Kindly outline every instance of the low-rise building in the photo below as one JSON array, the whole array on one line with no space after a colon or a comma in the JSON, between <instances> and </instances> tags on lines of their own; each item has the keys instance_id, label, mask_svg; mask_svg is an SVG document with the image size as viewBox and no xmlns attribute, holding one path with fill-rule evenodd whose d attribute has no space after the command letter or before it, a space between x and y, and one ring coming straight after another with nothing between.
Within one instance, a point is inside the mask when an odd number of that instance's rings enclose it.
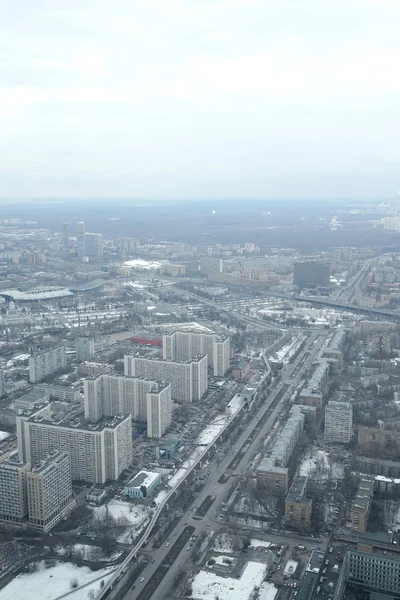
<instances>
[{"instance_id":1,"label":"low-rise building","mask_svg":"<svg viewBox=\"0 0 400 600\"><path fill-rule=\"evenodd\" d=\"M181 446L182 442L181 438L177 437L174 435L168 435L159 441L156 447L156 458L162 460L170 460L176 457L180 451Z\"/></svg>"},{"instance_id":2,"label":"low-rise building","mask_svg":"<svg viewBox=\"0 0 400 600\"><path fill-rule=\"evenodd\" d=\"M132 498L147 498L152 496L156 488L160 485L161 481L161 475L158 473L144 471L140 471L124 488L124 494Z\"/></svg>"},{"instance_id":3,"label":"low-rise building","mask_svg":"<svg viewBox=\"0 0 400 600\"><path fill-rule=\"evenodd\" d=\"M306 497L307 480L306 476L297 475L293 481L285 500L285 525L302 530L309 528L311 524L312 504L312 499Z\"/></svg>"},{"instance_id":4,"label":"low-rise building","mask_svg":"<svg viewBox=\"0 0 400 600\"><path fill-rule=\"evenodd\" d=\"M233 363L232 370L232 374L234 378L240 381L246 378L248 375L250 371L250 361L244 357L237 360Z\"/></svg>"},{"instance_id":5,"label":"low-rise building","mask_svg":"<svg viewBox=\"0 0 400 600\"><path fill-rule=\"evenodd\" d=\"M356 495L353 501L351 515L351 527L353 531L362 533L366 531L370 509L374 488L374 483L373 479L362 477L361 481L360 481Z\"/></svg>"}]
</instances>

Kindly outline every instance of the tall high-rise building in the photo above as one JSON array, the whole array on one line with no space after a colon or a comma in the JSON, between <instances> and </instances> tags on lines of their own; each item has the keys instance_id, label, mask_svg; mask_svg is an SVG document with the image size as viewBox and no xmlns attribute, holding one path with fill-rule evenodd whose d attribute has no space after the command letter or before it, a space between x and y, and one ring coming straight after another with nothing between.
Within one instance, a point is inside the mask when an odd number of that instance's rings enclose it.
<instances>
[{"instance_id":1,"label":"tall high-rise building","mask_svg":"<svg viewBox=\"0 0 400 600\"><path fill-rule=\"evenodd\" d=\"M293 283L300 288L311 287L321 287L328 288L330 285L330 266L324 262L314 261L305 261L303 262L298 262L294 263L294 270Z\"/></svg>"},{"instance_id":2,"label":"tall high-rise building","mask_svg":"<svg viewBox=\"0 0 400 600\"><path fill-rule=\"evenodd\" d=\"M71 458L71 467L72 479L94 483L103 483L107 480L117 480L123 470L130 466L132 459L132 425L130 415L121 415L102 419L96 423L89 423L78 418L72 420L67 417L57 422L51 418L49 404L23 413L17 416L18 453L21 460L28 462L35 466L56 450L69 453Z\"/></svg>"},{"instance_id":3,"label":"tall high-rise building","mask_svg":"<svg viewBox=\"0 0 400 600\"><path fill-rule=\"evenodd\" d=\"M41 462L41 464L33 468L26 476L28 504L29 522L30 526L41 531L46 532L51 529L75 507L75 500L73 496L70 459L70 455L66 452L54 451L51 455Z\"/></svg>"},{"instance_id":4,"label":"tall high-rise building","mask_svg":"<svg viewBox=\"0 0 400 600\"><path fill-rule=\"evenodd\" d=\"M61 242L61 246L62 254L64 258L67 258L69 254L69 223L67 222L63 222L62 225Z\"/></svg>"},{"instance_id":5,"label":"tall high-rise building","mask_svg":"<svg viewBox=\"0 0 400 600\"><path fill-rule=\"evenodd\" d=\"M29 381L32 383L38 383L44 380L48 376L66 368L67 366L67 355L65 346L59 346L54 348L36 353L29 357Z\"/></svg>"},{"instance_id":6,"label":"tall high-rise building","mask_svg":"<svg viewBox=\"0 0 400 600\"><path fill-rule=\"evenodd\" d=\"M341 443L346 444L350 443L352 435L352 407L350 402L345 402L329 401L325 409L324 439L325 443Z\"/></svg>"},{"instance_id":7,"label":"tall high-rise building","mask_svg":"<svg viewBox=\"0 0 400 600\"><path fill-rule=\"evenodd\" d=\"M183 361L190 360L199 355L205 354L207 357L208 367L213 369L214 376L218 376L223 377L229 368L230 362L230 336L219 336L213 333L183 332L178 330L172 333L163 335L163 359Z\"/></svg>"},{"instance_id":8,"label":"tall high-rise building","mask_svg":"<svg viewBox=\"0 0 400 600\"><path fill-rule=\"evenodd\" d=\"M132 238L122 238L120 241L119 248L119 252L121 257L123 258L137 254L139 246L139 242L136 239Z\"/></svg>"},{"instance_id":9,"label":"tall high-rise building","mask_svg":"<svg viewBox=\"0 0 400 600\"><path fill-rule=\"evenodd\" d=\"M98 233L85 233L85 256L90 259L95 260L100 259L103 255L103 238L102 234Z\"/></svg>"},{"instance_id":10,"label":"tall high-rise building","mask_svg":"<svg viewBox=\"0 0 400 600\"><path fill-rule=\"evenodd\" d=\"M20 460L17 453L8 453L0 457L0 520L12 523L20 523L25 519L28 513L28 505L26 479L27 474L30 470L30 463L25 463Z\"/></svg>"},{"instance_id":11,"label":"tall high-rise building","mask_svg":"<svg viewBox=\"0 0 400 600\"><path fill-rule=\"evenodd\" d=\"M150 357L141 356L125 355L124 360L124 374L130 377L142 377L149 378L156 381L163 381L171 383L171 393L173 400L189 403L199 401L207 389L207 356L203 355L186 361L179 361L155 359Z\"/></svg>"},{"instance_id":12,"label":"tall high-rise building","mask_svg":"<svg viewBox=\"0 0 400 600\"><path fill-rule=\"evenodd\" d=\"M150 409L150 413L152 420L155 424L151 430L152 434L148 437L156 437L155 432L160 430L165 431L170 426L172 416L171 385L147 379L102 374L95 378L84 380L84 397L85 419L94 423L99 421L104 416L111 416L123 413L128 414L136 421L147 422L149 431L149 407L150 401L154 407ZM155 403L158 396L159 410ZM157 410L161 412L156 414Z\"/></svg>"},{"instance_id":13,"label":"tall high-rise building","mask_svg":"<svg viewBox=\"0 0 400 600\"><path fill-rule=\"evenodd\" d=\"M82 260L86 257L85 238L85 226L84 222L78 222L77 225L77 252L78 258Z\"/></svg>"},{"instance_id":14,"label":"tall high-rise building","mask_svg":"<svg viewBox=\"0 0 400 600\"><path fill-rule=\"evenodd\" d=\"M91 338L84 337L76 339L76 357L77 361L82 362L89 361L93 358L95 350L94 344L94 340Z\"/></svg>"},{"instance_id":15,"label":"tall high-rise building","mask_svg":"<svg viewBox=\"0 0 400 600\"><path fill-rule=\"evenodd\" d=\"M161 438L170 426L172 421L172 411L171 388L170 383L166 386L162 386L147 393L147 436L150 438Z\"/></svg>"}]
</instances>

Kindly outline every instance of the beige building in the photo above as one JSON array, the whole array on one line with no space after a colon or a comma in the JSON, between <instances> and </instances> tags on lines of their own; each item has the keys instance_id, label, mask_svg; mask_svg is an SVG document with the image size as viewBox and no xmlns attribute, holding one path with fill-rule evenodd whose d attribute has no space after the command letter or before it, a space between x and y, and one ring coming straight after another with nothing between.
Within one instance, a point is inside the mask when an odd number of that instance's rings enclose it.
<instances>
[{"instance_id":1,"label":"beige building","mask_svg":"<svg viewBox=\"0 0 400 600\"><path fill-rule=\"evenodd\" d=\"M75 506L75 499L73 498L71 472L70 457L68 453L55 451L45 460L43 460L39 466L33 468L31 472L28 472L26 478L28 502L29 525L34 528L44 532L51 530L60 520L71 512Z\"/></svg>"},{"instance_id":2,"label":"beige building","mask_svg":"<svg viewBox=\"0 0 400 600\"><path fill-rule=\"evenodd\" d=\"M270 494L277 495L282 495L287 493L288 489L288 470L287 466L297 443L304 426L305 416L299 409L293 411L290 415L288 420L272 450L269 454L266 454L260 463L256 471L256 475L257 479Z\"/></svg>"},{"instance_id":3,"label":"beige building","mask_svg":"<svg viewBox=\"0 0 400 600\"><path fill-rule=\"evenodd\" d=\"M208 378L207 377L207 356L203 355L186 361L164 360L143 356L125 355L124 360L124 372L126 376L148 378L155 381L164 381L171 384L171 393L172 399L181 402L189 403L198 401L203 396L207 389Z\"/></svg>"},{"instance_id":4,"label":"beige building","mask_svg":"<svg viewBox=\"0 0 400 600\"><path fill-rule=\"evenodd\" d=\"M353 501L351 515L351 529L359 533L365 532L367 528L369 514L374 488L374 480L363 477L360 482L356 495Z\"/></svg>"},{"instance_id":5,"label":"beige building","mask_svg":"<svg viewBox=\"0 0 400 600\"><path fill-rule=\"evenodd\" d=\"M295 477L285 500L285 525L299 529L309 529L311 524L312 506L312 500L306 497L307 477L299 475Z\"/></svg>"},{"instance_id":6,"label":"beige building","mask_svg":"<svg viewBox=\"0 0 400 600\"><path fill-rule=\"evenodd\" d=\"M392 450L396 449L398 451L400 447L400 431L365 427L359 427L358 434L358 444L362 449L366 449L372 452L378 452L383 449Z\"/></svg>"},{"instance_id":7,"label":"beige building","mask_svg":"<svg viewBox=\"0 0 400 600\"><path fill-rule=\"evenodd\" d=\"M350 443L352 435L352 424L353 408L349 402L343 402L329 401L325 409L324 438L324 443L337 443L346 444Z\"/></svg>"},{"instance_id":8,"label":"beige building","mask_svg":"<svg viewBox=\"0 0 400 600\"><path fill-rule=\"evenodd\" d=\"M163 359L167 360L188 361L200 355L206 355L207 359L208 367L213 369L214 376L223 377L229 368L230 364L230 336L219 336L211 332L207 333L184 331L177 331L163 335Z\"/></svg>"},{"instance_id":9,"label":"beige building","mask_svg":"<svg viewBox=\"0 0 400 600\"><path fill-rule=\"evenodd\" d=\"M26 484L26 480L27 474L30 470L30 463L25 463L20 461L16 452L14 453L8 453L0 457L0 520L3 521L17 524L22 522L26 517L28 513L28 504Z\"/></svg>"}]
</instances>

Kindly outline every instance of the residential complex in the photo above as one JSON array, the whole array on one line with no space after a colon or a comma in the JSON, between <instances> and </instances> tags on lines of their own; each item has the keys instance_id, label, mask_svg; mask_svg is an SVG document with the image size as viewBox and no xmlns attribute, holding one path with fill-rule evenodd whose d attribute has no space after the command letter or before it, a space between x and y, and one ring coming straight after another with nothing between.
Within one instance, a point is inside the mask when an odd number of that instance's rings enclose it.
<instances>
[{"instance_id":1,"label":"residential complex","mask_svg":"<svg viewBox=\"0 0 400 600\"><path fill-rule=\"evenodd\" d=\"M93 379L84 380L84 399L85 419L96 424L103 416L114 416L122 413L131 415L133 420L148 423L148 437L161 437L170 426L172 417L171 384L140 378L103 374Z\"/></svg>"},{"instance_id":2,"label":"residential complex","mask_svg":"<svg viewBox=\"0 0 400 600\"><path fill-rule=\"evenodd\" d=\"M301 529L309 529L311 524L312 504L312 499L306 497L307 485L307 477L305 476L297 475L294 479L285 500L285 524L291 527Z\"/></svg>"},{"instance_id":3,"label":"residential complex","mask_svg":"<svg viewBox=\"0 0 400 600\"><path fill-rule=\"evenodd\" d=\"M72 486L70 456L68 452L62 452L54 451L51 455L41 462L41 464L33 468L26 476L28 505L29 523L33 528L46 532L53 528L63 517L69 514L75 505L75 501L72 491Z\"/></svg>"},{"instance_id":4,"label":"residential complex","mask_svg":"<svg viewBox=\"0 0 400 600\"><path fill-rule=\"evenodd\" d=\"M163 360L144 356L125 355L124 360L124 372L126 376L148 378L157 381L163 381L171 383L171 396L173 400L186 403L191 403L200 400L207 388L207 356L203 355L186 361Z\"/></svg>"},{"instance_id":5,"label":"residential complex","mask_svg":"<svg viewBox=\"0 0 400 600\"><path fill-rule=\"evenodd\" d=\"M226 336L222 337L210 332L210 333L189 332L175 331L175 332L163 335L163 360L169 360L184 361L191 360L200 355L207 355L208 367L213 369L214 376L223 377L229 368L230 360L230 337Z\"/></svg>"},{"instance_id":6,"label":"residential complex","mask_svg":"<svg viewBox=\"0 0 400 600\"><path fill-rule=\"evenodd\" d=\"M12 523L21 523L25 518L28 511L28 507L26 483L26 478L30 468L30 463L21 462L17 453L13 453L0 456L0 520Z\"/></svg>"},{"instance_id":7,"label":"residential complex","mask_svg":"<svg viewBox=\"0 0 400 600\"><path fill-rule=\"evenodd\" d=\"M51 417L49 404L17 416L18 450L20 459L33 465L37 465L50 454L56 450L69 452L71 459L71 469L72 479L96 483L103 483L107 480L116 480L120 475L132 462L132 427L130 415L120 415L113 417L104 417L96 423L91 423L79 418L70 421L67 416L64 420L54 421Z\"/></svg>"},{"instance_id":8,"label":"residential complex","mask_svg":"<svg viewBox=\"0 0 400 600\"><path fill-rule=\"evenodd\" d=\"M95 350L94 345L94 340L91 338L87 338L83 337L76 340L76 359L80 362L89 361L93 358Z\"/></svg>"},{"instance_id":9,"label":"residential complex","mask_svg":"<svg viewBox=\"0 0 400 600\"><path fill-rule=\"evenodd\" d=\"M373 479L364 477L362 477L360 481L356 495L353 501L351 515L351 526L352 530L361 533L366 531L371 504L374 488L374 484Z\"/></svg>"},{"instance_id":10,"label":"residential complex","mask_svg":"<svg viewBox=\"0 0 400 600\"><path fill-rule=\"evenodd\" d=\"M281 495L287 493L289 485L289 471L287 466L304 426L305 417L300 410L295 410L290 416L271 452L265 455L258 467L256 473L257 479L271 495Z\"/></svg>"},{"instance_id":11,"label":"residential complex","mask_svg":"<svg viewBox=\"0 0 400 600\"><path fill-rule=\"evenodd\" d=\"M37 383L42 381L47 377L59 371L64 370L67 366L67 355L65 346L59 346L54 348L36 353L29 357L29 381L32 383Z\"/></svg>"},{"instance_id":12,"label":"residential complex","mask_svg":"<svg viewBox=\"0 0 400 600\"><path fill-rule=\"evenodd\" d=\"M352 423L353 409L350 402L343 402L329 401L325 409L324 439L325 443L339 443L346 444L350 443L352 435Z\"/></svg>"}]
</instances>

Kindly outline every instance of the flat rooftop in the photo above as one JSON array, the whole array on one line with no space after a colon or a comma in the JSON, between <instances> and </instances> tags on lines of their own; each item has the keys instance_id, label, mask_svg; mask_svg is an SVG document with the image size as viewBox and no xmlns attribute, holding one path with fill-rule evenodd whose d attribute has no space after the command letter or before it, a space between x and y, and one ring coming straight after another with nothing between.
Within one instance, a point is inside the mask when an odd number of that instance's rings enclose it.
<instances>
[{"instance_id":1,"label":"flat rooftop","mask_svg":"<svg viewBox=\"0 0 400 600\"><path fill-rule=\"evenodd\" d=\"M148 488L154 482L158 479L160 479L160 474L158 473L146 471L141 471L124 487L131 488L139 487L143 485Z\"/></svg>"}]
</instances>

